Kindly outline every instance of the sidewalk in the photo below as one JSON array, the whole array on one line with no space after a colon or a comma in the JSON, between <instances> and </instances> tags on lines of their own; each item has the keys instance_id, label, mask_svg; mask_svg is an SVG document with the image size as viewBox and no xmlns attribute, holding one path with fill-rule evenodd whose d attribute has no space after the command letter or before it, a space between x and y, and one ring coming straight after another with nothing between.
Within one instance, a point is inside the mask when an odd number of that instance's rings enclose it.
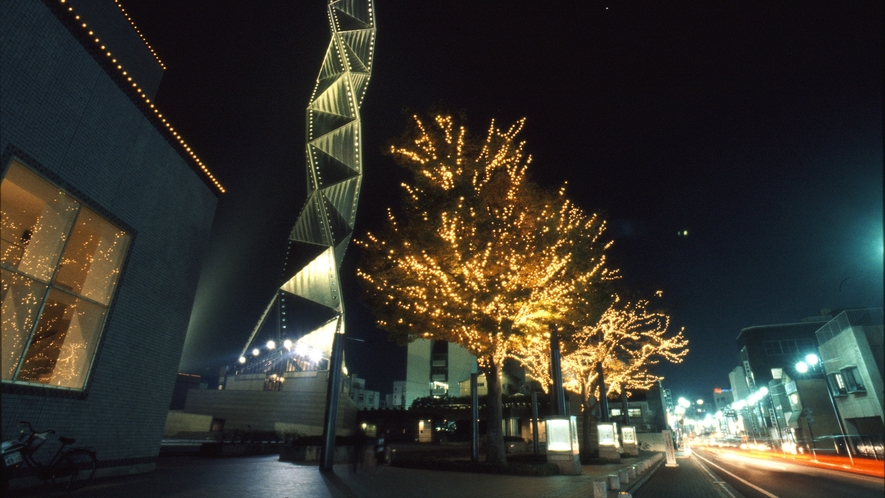
<instances>
[{"instance_id":1,"label":"sidewalk","mask_svg":"<svg viewBox=\"0 0 885 498\"><path fill-rule=\"evenodd\" d=\"M283 498L307 497L312 498L444 498L448 497L507 498L532 497L584 498L592 496L592 481L603 480L609 475L658 455L650 453L638 458L624 459L620 464L584 465L580 476L526 477L423 470L389 467L362 470L354 474L346 464L336 465L331 473L321 473L317 465L297 464L279 461L277 456L206 458L187 456L161 457L155 472L125 476L97 479L87 488L69 494L54 492L41 487L11 491L7 497L37 496L41 497L60 496L106 498L151 498L155 497L190 498L240 498L244 497ZM641 484L643 480L656 471L653 466L626 486L628 490ZM617 491L608 491L608 498L618 497Z\"/></svg>"}]
</instances>

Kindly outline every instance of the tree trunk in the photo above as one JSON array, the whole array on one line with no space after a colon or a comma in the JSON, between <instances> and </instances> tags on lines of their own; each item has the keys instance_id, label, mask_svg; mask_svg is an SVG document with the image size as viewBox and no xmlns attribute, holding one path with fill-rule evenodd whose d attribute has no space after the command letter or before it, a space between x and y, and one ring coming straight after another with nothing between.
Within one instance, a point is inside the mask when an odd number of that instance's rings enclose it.
<instances>
[{"instance_id":1,"label":"tree trunk","mask_svg":"<svg viewBox=\"0 0 885 498\"><path fill-rule=\"evenodd\" d=\"M499 374L502 368L490 361L489 366L485 371L487 390L488 388L487 403L489 414L487 423L488 429L487 457L486 461L490 463L506 463L506 450L503 437L502 389Z\"/></svg>"},{"instance_id":2,"label":"tree trunk","mask_svg":"<svg viewBox=\"0 0 885 498\"><path fill-rule=\"evenodd\" d=\"M595 399L590 393L586 386L583 385L581 395L582 399L583 411L582 423L583 441L581 447L581 453L586 457L596 457L599 455L598 424L599 418L597 414L597 410L598 404Z\"/></svg>"}]
</instances>

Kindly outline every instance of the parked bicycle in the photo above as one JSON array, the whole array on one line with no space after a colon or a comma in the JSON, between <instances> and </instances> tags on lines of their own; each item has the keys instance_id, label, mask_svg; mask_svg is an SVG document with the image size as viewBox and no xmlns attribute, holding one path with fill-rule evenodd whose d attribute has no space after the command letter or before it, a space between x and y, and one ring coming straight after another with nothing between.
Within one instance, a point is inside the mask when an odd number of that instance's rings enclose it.
<instances>
[{"instance_id":1,"label":"parked bicycle","mask_svg":"<svg viewBox=\"0 0 885 498\"><path fill-rule=\"evenodd\" d=\"M47 463L42 463L34 458L34 454L45 442L48 436L55 433L55 430L35 431L32 425L25 420L19 423L27 428L22 429L18 440L2 441L3 470L2 475L2 488L6 489L15 469L23 465L35 469L37 478L44 482L59 485L68 490L78 489L89 483L94 476L97 464L96 452L92 449L83 447L69 448L74 443L76 439L65 437L58 437L61 445L52 458Z\"/></svg>"}]
</instances>

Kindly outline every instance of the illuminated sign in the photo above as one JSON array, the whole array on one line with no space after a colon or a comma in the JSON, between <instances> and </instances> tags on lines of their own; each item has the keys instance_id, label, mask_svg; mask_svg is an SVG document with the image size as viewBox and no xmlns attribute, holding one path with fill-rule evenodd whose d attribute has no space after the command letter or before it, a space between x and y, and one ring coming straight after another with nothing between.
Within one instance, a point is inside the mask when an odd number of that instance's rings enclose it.
<instances>
[{"instance_id":1,"label":"illuminated sign","mask_svg":"<svg viewBox=\"0 0 885 498\"><path fill-rule=\"evenodd\" d=\"M598 424L599 446L616 446L616 440L615 435L616 429L615 424L611 423L607 424Z\"/></svg>"},{"instance_id":2,"label":"illuminated sign","mask_svg":"<svg viewBox=\"0 0 885 498\"><path fill-rule=\"evenodd\" d=\"M624 444L636 444L636 436L635 427L629 426L631 427L622 427L621 429L622 435L622 439Z\"/></svg>"}]
</instances>

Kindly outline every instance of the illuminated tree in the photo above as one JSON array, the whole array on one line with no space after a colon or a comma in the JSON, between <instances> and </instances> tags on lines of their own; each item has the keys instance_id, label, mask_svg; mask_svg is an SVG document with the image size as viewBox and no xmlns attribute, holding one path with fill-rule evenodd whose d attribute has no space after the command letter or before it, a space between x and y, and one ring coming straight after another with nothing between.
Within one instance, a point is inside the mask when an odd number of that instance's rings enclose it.
<instances>
[{"instance_id":1,"label":"illuminated tree","mask_svg":"<svg viewBox=\"0 0 885 498\"><path fill-rule=\"evenodd\" d=\"M642 300L635 303L622 303L616 295L614 301L599 319L579 328L571 334L566 333L561 341L563 382L564 388L580 394L583 407L583 447L589 454L596 450L596 426L599 416L600 401L599 364L602 362L606 396L620 393L624 390L647 390L662 378L652 372L652 368L662 360L678 364L688 352L686 340L680 331L674 335L668 335L669 317L662 313L648 311L648 301ZM521 362L526 368L545 388L551 384L549 354L549 339L534 337L529 341L520 343L511 356Z\"/></svg>"},{"instance_id":2,"label":"illuminated tree","mask_svg":"<svg viewBox=\"0 0 885 498\"><path fill-rule=\"evenodd\" d=\"M605 224L598 216L587 216L565 198L564 191L547 192L525 177L531 158L524 153L524 142L515 141L525 121L520 120L505 131L492 124L484 141L474 141L451 117L437 116L428 125L415 116L415 129L404 145L391 147L391 154L414 175L412 184L404 184L405 202L400 214L390 213L386 230L358 242L364 250L359 272L366 287L365 299L376 314L378 325L390 332L390 338L404 344L416 339L443 340L463 346L476 357L488 383L489 435L488 462L506 462L501 424L501 386L499 377L504 361L514 349L567 318L577 296L576 289L611 277L612 273L605 268L604 245L600 240Z\"/></svg>"}]
</instances>

